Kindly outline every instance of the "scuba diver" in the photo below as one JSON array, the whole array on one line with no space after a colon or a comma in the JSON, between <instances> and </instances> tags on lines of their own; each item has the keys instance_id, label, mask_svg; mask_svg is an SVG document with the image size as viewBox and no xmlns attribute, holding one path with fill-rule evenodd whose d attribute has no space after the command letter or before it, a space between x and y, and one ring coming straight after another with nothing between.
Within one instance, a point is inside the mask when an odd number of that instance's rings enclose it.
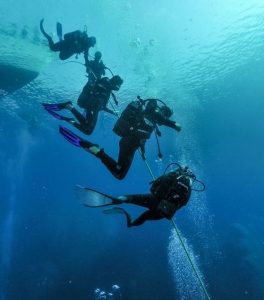
<instances>
[{"instance_id":1,"label":"scuba diver","mask_svg":"<svg viewBox=\"0 0 264 300\"><path fill-rule=\"evenodd\" d=\"M182 167L177 163L171 163L166 169L163 175L151 182L150 193L148 194L138 194L115 197L108 195L102 193L89 188L85 188L81 186L76 186L76 194L79 200L81 200L82 204L88 207L101 207L124 204L132 204L147 208L148 210L142 213L139 217L132 221L131 217L127 212L127 211L119 207L116 207L102 211L106 214L122 214L126 217L127 227L138 226L149 220L159 220L165 218L169 220L173 217L177 210L186 205L191 195L192 190L195 191L204 191L205 186L201 181L197 180L195 175L186 167ZM170 172L166 173L168 169L171 165L177 165L177 168ZM201 188L191 188L194 182L201 184Z\"/></svg>"},{"instance_id":2,"label":"scuba diver","mask_svg":"<svg viewBox=\"0 0 264 300\"><path fill-rule=\"evenodd\" d=\"M115 115L115 112L107 107L111 94L116 104L118 103L114 94L113 91L118 91L122 85L123 81L120 76L116 75L109 79L108 77L104 77L96 81L92 87L88 82L84 87L79 97L77 102L80 107L84 109L84 114L81 113L73 106L71 101L56 104L42 103L44 109L54 117L60 120L66 121L71 124L76 128L83 132L84 134L89 135L94 131L97 121L99 112L102 110ZM68 117L62 116L56 112L64 109L67 109L73 114L76 119Z\"/></svg>"},{"instance_id":3,"label":"scuba diver","mask_svg":"<svg viewBox=\"0 0 264 300\"><path fill-rule=\"evenodd\" d=\"M96 37L88 37L86 31L82 31L78 30L65 34L64 35L64 39L62 39L62 28L60 23L57 23L57 31L59 38L59 42L54 43L50 35L45 32L43 25L44 19L40 20L40 29L43 35L47 38L49 45L50 50L56 52L60 52L59 56L61 60L65 60L69 58L74 54L79 55L77 54L83 53L84 55L85 63L89 62L88 61L88 54L89 48L94 47L96 43Z\"/></svg>"},{"instance_id":4,"label":"scuba diver","mask_svg":"<svg viewBox=\"0 0 264 300\"><path fill-rule=\"evenodd\" d=\"M96 51L94 56L94 60L91 60L87 62L86 67L86 71L88 74L88 82L91 86L92 85L97 81L95 80L101 79L101 77L105 75L105 71L106 67L101 59L102 58L102 54L100 51Z\"/></svg>"},{"instance_id":5,"label":"scuba diver","mask_svg":"<svg viewBox=\"0 0 264 300\"><path fill-rule=\"evenodd\" d=\"M140 149L143 159L145 159L144 155L145 151L145 144L155 129L157 135L161 135L157 125L163 125L174 129L177 131L181 131L181 126L174 121L169 119L173 113L171 109L162 101L158 99L149 99L143 100L138 96L138 100L130 103L122 113L115 125L113 129L114 132L121 137L119 144L119 152L118 161L116 161L107 154L102 147L100 150L99 146L83 139L64 127L60 126L60 132L68 141L74 145L82 148L100 159L113 176L120 180L124 178L128 172L132 163L136 150ZM158 102L162 104L160 107Z\"/></svg>"}]
</instances>

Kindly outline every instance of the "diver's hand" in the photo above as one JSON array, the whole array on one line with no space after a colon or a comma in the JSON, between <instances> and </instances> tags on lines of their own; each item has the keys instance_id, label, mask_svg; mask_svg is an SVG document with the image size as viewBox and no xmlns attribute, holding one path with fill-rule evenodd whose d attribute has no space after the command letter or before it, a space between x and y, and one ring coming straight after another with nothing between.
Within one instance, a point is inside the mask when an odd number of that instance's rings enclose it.
<instances>
[{"instance_id":1,"label":"diver's hand","mask_svg":"<svg viewBox=\"0 0 264 300\"><path fill-rule=\"evenodd\" d=\"M180 124L176 124L175 122L175 127L174 127L176 131L180 132L182 128Z\"/></svg>"}]
</instances>

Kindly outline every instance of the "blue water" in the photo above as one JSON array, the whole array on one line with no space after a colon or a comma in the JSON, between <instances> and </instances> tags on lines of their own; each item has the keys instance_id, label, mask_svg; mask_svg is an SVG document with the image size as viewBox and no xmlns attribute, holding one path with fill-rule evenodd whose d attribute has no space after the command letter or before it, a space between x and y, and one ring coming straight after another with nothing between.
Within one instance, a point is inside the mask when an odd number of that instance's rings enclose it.
<instances>
[{"instance_id":1,"label":"blue water","mask_svg":"<svg viewBox=\"0 0 264 300\"><path fill-rule=\"evenodd\" d=\"M55 23L60 20L66 32L87 26L89 34L97 36L97 50L102 51L104 63L125 80L117 95L121 110L138 95L163 99L173 107L175 120L182 124L183 130L178 134L167 128L162 129L161 145L164 158L159 162L154 137L146 146L148 162L156 175L160 175L169 162L176 161L189 165L206 184L206 192L202 194L193 193L188 205L176 214L175 220L198 271L212 299L264 299L264 208L263 204L264 134L263 116L264 82L264 4L258 0L208 1L204 0L172 1L138 1L98 0L30 1L1 1L0 8L0 63L6 62L16 64L24 62L25 68L34 69L28 58L39 63L39 76L26 86L9 95L1 91L0 98L0 300L71 299L85 300L94 299L94 289L99 288L109 292L113 284L119 284L123 300L143 300L206 299L201 289L170 223L166 221L149 222L138 228L127 229L122 216L106 216L99 210L84 208L74 196L74 184L80 184L112 194L147 192L151 178L141 159L137 155L126 178L122 181L115 180L98 160L68 143L58 133L59 122L43 112L40 102L76 100L86 80L84 68L78 64L60 62L56 55L45 62L45 54L50 55L48 48L32 48L32 39L16 33L11 42L4 33L14 22L19 33L25 25L29 33L34 33L41 18L45 16L45 27L49 33L55 32ZM95 133L89 139L99 144L116 158L118 139L111 130L115 121L112 116L101 114ZM134 217L141 212L140 208L127 207Z\"/></svg>"}]
</instances>

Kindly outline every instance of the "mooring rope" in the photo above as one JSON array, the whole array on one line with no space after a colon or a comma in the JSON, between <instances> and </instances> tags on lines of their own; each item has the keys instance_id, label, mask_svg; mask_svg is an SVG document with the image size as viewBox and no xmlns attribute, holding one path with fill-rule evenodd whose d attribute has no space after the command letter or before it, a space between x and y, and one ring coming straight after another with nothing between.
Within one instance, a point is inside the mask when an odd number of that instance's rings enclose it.
<instances>
[{"instance_id":1,"label":"mooring rope","mask_svg":"<svg viewBox=\"0 0 264 300\"><path fill-rule=\"evenodd\" d=\"M192 260L189 252L184 243L183 239L177 226L173 218L172 217L171 222L172 224L178 237L181 244L187 256L193 270L198 280L201 287L202 288L207 299L210 300L210 297L208 292L203 282L203 281L196 268L193 261Z\"/></svg>"},{"instance_id":2,"label":"mooring rope","mask_svg":"<svg viewBox=\"0 0 264 300\"><path fill-rule=\"evenodd\" d=\"M184 250L196 277L206 297L206 299L211 300L211 299L208 292L198 271L193 261L192 260L191 256L185 244L178 228L173 218L170 220L178 238L182 247ZM146 158L143 158L141 151L139 149L139 151L141 154L141 156L152 178L152 180L154 180L156 179L150 166Z\"/></svg>"}]
</instances>

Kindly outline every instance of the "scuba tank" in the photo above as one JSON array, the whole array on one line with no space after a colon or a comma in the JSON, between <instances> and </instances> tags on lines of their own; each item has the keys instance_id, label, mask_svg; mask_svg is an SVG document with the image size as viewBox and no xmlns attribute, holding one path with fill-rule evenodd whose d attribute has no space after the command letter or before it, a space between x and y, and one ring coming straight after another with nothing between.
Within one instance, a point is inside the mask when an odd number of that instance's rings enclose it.
<instances>
[{"instance_id":1,"label":"scuba tank","mask_svg":"<svg viewBox=\"0 0 264 300\"><path fill-rule=\"evenodd\" d=\"M173 172L170 172L156 179L153 183L151 187L151 192L159 202L157 209L163 216L167 218L171 218L179 208L187 204L191 194L191 181L188 177L181 175L179 169Z\"/></svg>"},{"instance_id":2,"label":"scuba tank","mask_svg":"<svg viewBox=\"0 0 264 300\"><path fill-rule=\"evenodd\" d=\"M122 137L130 135L131 133L135 133L140 139L148 139L151 135L156 126L154 122L145 117L146 112L153 112L158 107L157 102L158 101L165 103L160 100L156 99L150 99L142 100L138 95L138 100L133 102L129 103L115 124L113 130L118 136Z\"/></svg>"},{"instance_id":3,"label":"scuba tank","mask_svg":"<svg viewBox=\"0 0 264 300\"><path fill-rule=\"evenodd\" d=\"M171 219L177 210L186 205L190 197L192 190L197 191L202 191L205 189L205 185L203 183L196 179L195 175L187 168L189 167L182 168L178 163L173 163L179 166L176 170L166 173L166 171L170 165L168 166L163 175L158 178L152 182L152 185L150 190L152 194L159 202L159 203L156 209L162 216L168 219ZM192 189L192 183L195 181L199 182L203 187L200 189Z\"/></svg>"},{"instance_id":4,"label":"scuba tank","mask_svg":"<svg viewBox=\"0 0 264 300\"><path fill-rule=\"evenodd\" d=\"M85 51L85 47L84 43L85 41L88 37L86 33L79 30L78 30L64 34L64 39L68 46L70 48L75 52L77 56L76 57L82 52Z\"/></svg>"},{"instance_id":5,"label":"scuba tank","mask_svg":"<svg viewBox=\"0 0 264 300\"><path fill-rule=\"evenodd\" d=\"M132 134L136 135L140 139L145 140L149 139L153 131L155 131L156 140L158 148L158 157L162 159L162 154L160 148L158 137L160 137L161 133L157 125L158 121L156 117L158 114L162 118L169 119L173 112L162 100L158 99L148 99L144 100L137 96L138 101L134 101L129 104L125 109L115 124L113 130L118 136L123 137L128 136ZM157 105L161 102L161 106Z\"/></svg>"},{"instance_id":6,"label":"scuba tank","mask_svg":"<svg viewBox=\"0 0 264 300\"><path fill-rule=\"evenodd\" d=\"M73 42L81 38L81 37L83 33L79 30L78 30L64 34L64 40L71 41Z\"/></svg>"},{"instance_id":7,"label":"scuba tank","mask_svg":"<svg viewBox=\"0 0 264 300\"><path fill-rule=\"evenodd\" d=\"M119 118L115 124L113 130L113 132L117 134L118 136L123 137L130 135L132 133L137 131L143 120L143 114L142 116L143 110L143 104L139 101L134 101L130 103L129 103L122 113L121 114ZM145 138L149 137L151 133L147 134Z\"/></svg>"},{"instance_id":8,"label":"scuba tank","mask_svg":"<svg viewBox=\"0 0 264 300\"><path fill-rule=\"evenodd\" d=\"M106 76L102 78L97 80L96 81L92 86L89 81L87 82L82 91L82 92L78 98L77 102L78 106L84 109L88 109L95 106L101 109L105 107L109 99L111 93L109 87L108 89L109 84L109 80Z\"/></svg>"},{"instance_id":9,"label":"scuba tank","mask_svg":"<svg viewBox=\"0 0 264 300\"><path fill-rule=\"evenodd\" d=\"M83 89L82 92L78 98L77 101L78 106L84 109L88 109L90 103L89 102L93 101L94 95L94 91L95 85L90 85L86 84Z\"/></svg>"}]
</instances>

